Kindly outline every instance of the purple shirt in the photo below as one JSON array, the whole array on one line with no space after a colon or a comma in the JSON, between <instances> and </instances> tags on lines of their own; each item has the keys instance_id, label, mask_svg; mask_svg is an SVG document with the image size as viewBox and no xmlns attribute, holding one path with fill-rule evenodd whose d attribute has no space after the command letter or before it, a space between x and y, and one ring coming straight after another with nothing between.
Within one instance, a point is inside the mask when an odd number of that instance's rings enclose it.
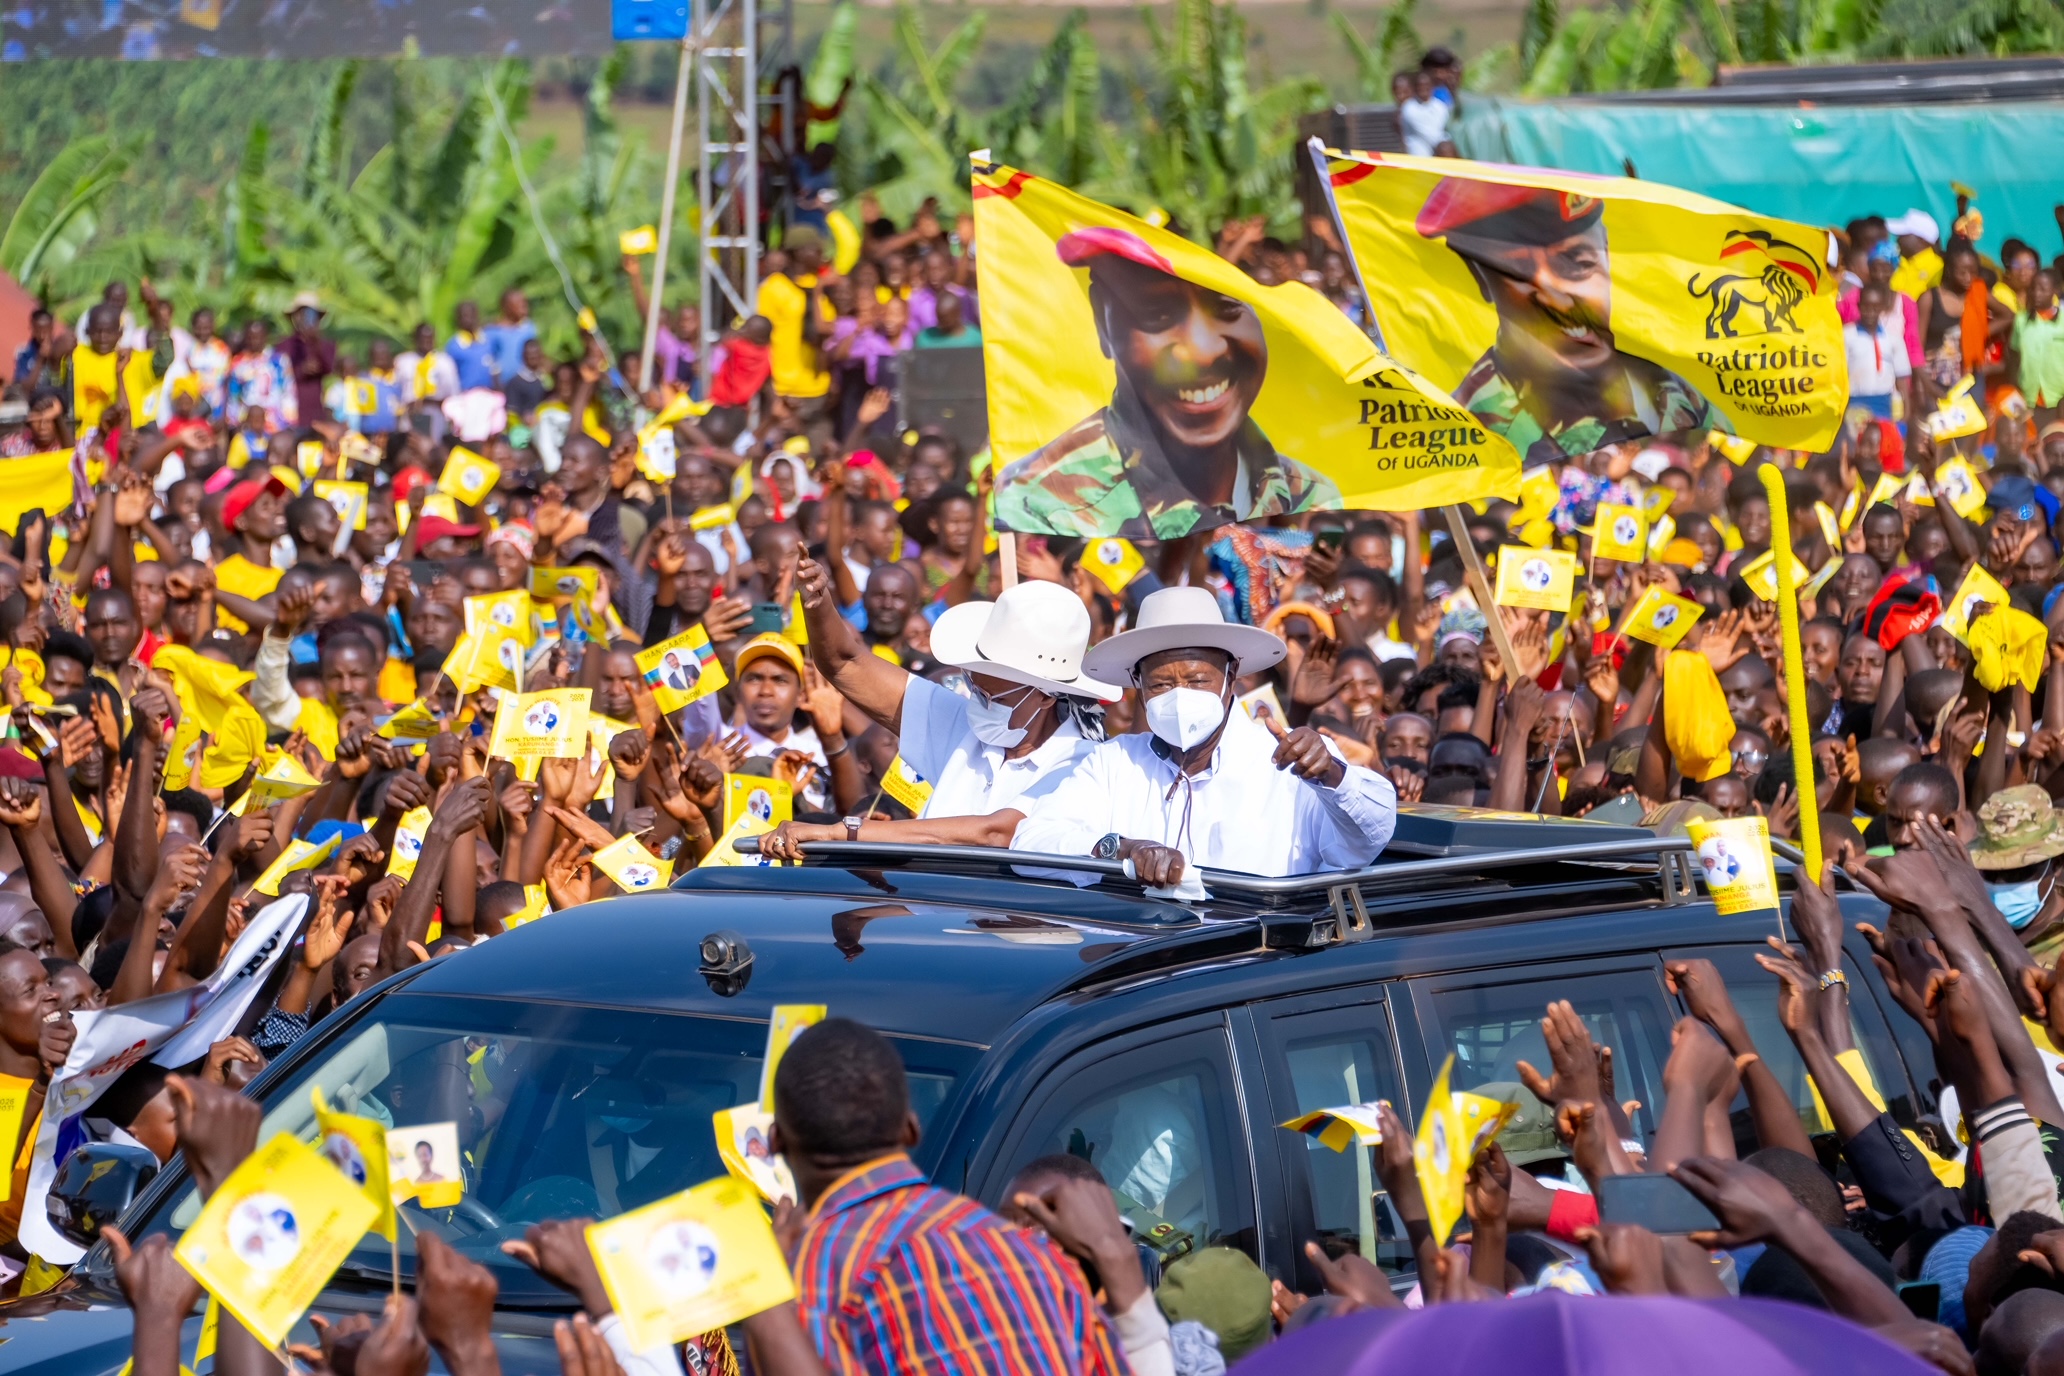
<instances>
[{"instance_id":1,"label":"purple shirt","mask_svg":"<svg viewBox=\"0 0 2064 1376\"><path fill-rule=\"evenodd\" d=\"M662 325L656 335L654 355L657 366L655 382L673 381L692 384L696 374L697 351L693 343L681 340L669 327Z\"/></svg>"},{"instance_id":2,"label":"purple shirt","mask_svg":"<svg viewBox=\"0 0 2064 1376\"><path fill-rule=\"evenodd\" d=\"M907 329L901 343L892 342L877 327L855 334L858 329L858 322L848 316L833 323L832 344L837 345L850 338L854 341L843 355L842 366L862 365L867 385L875 385L879 361L912 349L914 342L914 331Z\"/></svg>"},{"instance_id":3,"label":"purple shirt","mask_svg":"<svg viewBox=\"0 0 2064 1376\"><path fill-rule=\"evenodd\" d=\"M934 288L924 284L912 291L909 300L909 324L913 331L936 327L938 323L937 310L937 296ZM949 283L942 289L960 300L964 323L971 326L979 326L979 312L976 294L957 284Z\"/></svg>"}]
</instances>

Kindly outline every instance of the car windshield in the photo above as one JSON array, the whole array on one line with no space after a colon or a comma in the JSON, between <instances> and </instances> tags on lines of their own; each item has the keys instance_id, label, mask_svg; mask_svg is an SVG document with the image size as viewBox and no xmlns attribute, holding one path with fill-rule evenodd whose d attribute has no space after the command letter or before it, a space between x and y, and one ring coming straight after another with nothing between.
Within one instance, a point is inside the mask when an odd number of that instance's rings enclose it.
<instances>
[{"instance_id":1,"label":"car windshield","mask_svg":"<svg viewBox=\"0 0 2064 1376\"><path fill-rule=\"evenodd\" d=\"M397 1255L404 1279L414 1275L415 1237L427 1230L496 1272L504 1305L565 1303L569 1297L499 1250L533 1223L560 1217L612 1217L725 1173L713 1132L713 1114L756 1098L767 1030L765 1021L525 1003L511 1000L397 995L382 1001L265 1093L261 1142L284 1130L312 1143L317 1134L311 1092L319 1088L330 1107L410 1131L403 1145L412 1174L418 1165L413 1141L440 1141L431 1124L456 1123L459 1160L447 1168L441 1149L422 1177L457 1175L464 1195L448 1208L402 1203ZM914 1110L928 1124L976 1053L971 1047L894 1037L908 1069ZM386 1239L370 1233L339 1271L342 1280L389 1283L395 1258ZM150 1230L178 1232L191 1225L201 1201L189 1183L155 1212Z\"/></svg>"}]
</instances>

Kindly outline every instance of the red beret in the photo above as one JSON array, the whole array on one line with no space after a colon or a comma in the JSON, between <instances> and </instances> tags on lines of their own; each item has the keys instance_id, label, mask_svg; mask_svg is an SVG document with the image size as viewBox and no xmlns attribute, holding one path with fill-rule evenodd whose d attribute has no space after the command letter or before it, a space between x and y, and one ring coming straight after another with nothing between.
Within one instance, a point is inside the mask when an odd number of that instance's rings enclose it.
<instances>
[{"instance_id":1,"label":"red beret","mask_svg":"<svg viewBox=\"0 0 2064 1376\"><path fill-rule=\"evenodd\" d=\"M1424 238L1444 236L1451 231L1502 214L1523 208L1547 212L1565 222L1576 223L1594 218L1599 207L1596 198L1542 188L1460 178L1444 178L1421 209L1415 227Z\"/></svg>"},{"instance_id":2,"label":"red beret","mask_svg":"<svg viewBox=\"0 0 2064 1376\"><path fill-rule=\"evenodd\" d=\"M282 480L268 471L263 479L248 479L231 488L224 498L221 508L222 523L225 529L234 532L239 519L258 497L268 491L283 493L287 490Z\"/></svg>"},{"instance_id":3,"label":"red beret","mask_svg":"<svg viewBox=\"0 0 2064 1376\"><path fill-rule=\"evenodd\" d=\"M1174 276L1172 265L1137 235L1127 230L1111 227L1091 227L1067 233L1056 242L1056 249L1061 262L1070 267L1086 266L1099 256L1114 255Z\"/></svg>"}]
</instances>

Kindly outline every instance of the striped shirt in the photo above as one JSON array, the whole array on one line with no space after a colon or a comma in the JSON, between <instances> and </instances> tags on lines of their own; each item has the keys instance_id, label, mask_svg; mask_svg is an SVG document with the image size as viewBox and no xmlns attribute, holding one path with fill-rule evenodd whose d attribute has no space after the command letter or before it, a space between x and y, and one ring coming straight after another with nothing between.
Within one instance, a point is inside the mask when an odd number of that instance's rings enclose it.
<instances>
[{"instance_id":1,"label":"striped shirt","mask_svg":"<svg viewBox=\"0 0 2064 1376\"><path fill-rule=\"evenodd\" d=\"M1065 1373L1069 1376L1122 1376L1127 1370L1079 1271L1044 1234L1011 1225L972 1200L932 1187L906 1157L899 1154L864 1164L841 1178L819 1198L810 1213L795 1264L799 1307L818 1349L833 1373Z\"/></svg>"}]
</instances>

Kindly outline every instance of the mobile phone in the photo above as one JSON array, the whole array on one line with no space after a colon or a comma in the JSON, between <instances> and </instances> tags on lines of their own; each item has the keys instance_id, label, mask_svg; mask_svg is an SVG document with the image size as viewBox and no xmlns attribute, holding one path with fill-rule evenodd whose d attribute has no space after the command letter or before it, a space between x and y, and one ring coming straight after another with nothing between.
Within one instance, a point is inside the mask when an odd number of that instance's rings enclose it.
<instances>
[{"instance_id":1,"label":"mobile phone","mask_svg":"<svg viewBox=\"0 0 2064 1376\"><path fill-rule=\"evenodd\" d=\"M755 603L752 608L748 631L754 636L769 632L780 633L786 628L787 609L777 603Z\"/></svg>"},{"instance_id":2,"label":"mobile phone","mask_svg":"<svg viewBox=\"0 0 2064 1376\"><path fill-rule=\"evenodd\" d=\"M1337 554L1344 546L1347 534L1344 529L1333 527L1322 527L1314 532L1314 544Z\"/></svg>"},{"instance_id":3,"label":"mobile phone","mask_svg":"<svg viewBox=\"0 0 2064 1376\"><path fill-rule=\"evenodd\" d=\"M1598 1181L1596 1199L1602 1224L1633 1223L1660 1235L1677 1235L1720 1228L1719 1219L1684 1186L1665 1174L1636 1174L1604 1177Z\"/></svg>"},{"instance_id":4,"label":"mobile phone","mask_svg":"<svg viewBox=\"0 0 2064 1376\"><path fill-rule=\"evenodd\" d=\"M1941 1288L1938 1282L1914 1282L1899 1286L1898 1293L1900 1299L1915 1317L1932 1323L1938 1321Z\"/></svg>"}]
</instances>

